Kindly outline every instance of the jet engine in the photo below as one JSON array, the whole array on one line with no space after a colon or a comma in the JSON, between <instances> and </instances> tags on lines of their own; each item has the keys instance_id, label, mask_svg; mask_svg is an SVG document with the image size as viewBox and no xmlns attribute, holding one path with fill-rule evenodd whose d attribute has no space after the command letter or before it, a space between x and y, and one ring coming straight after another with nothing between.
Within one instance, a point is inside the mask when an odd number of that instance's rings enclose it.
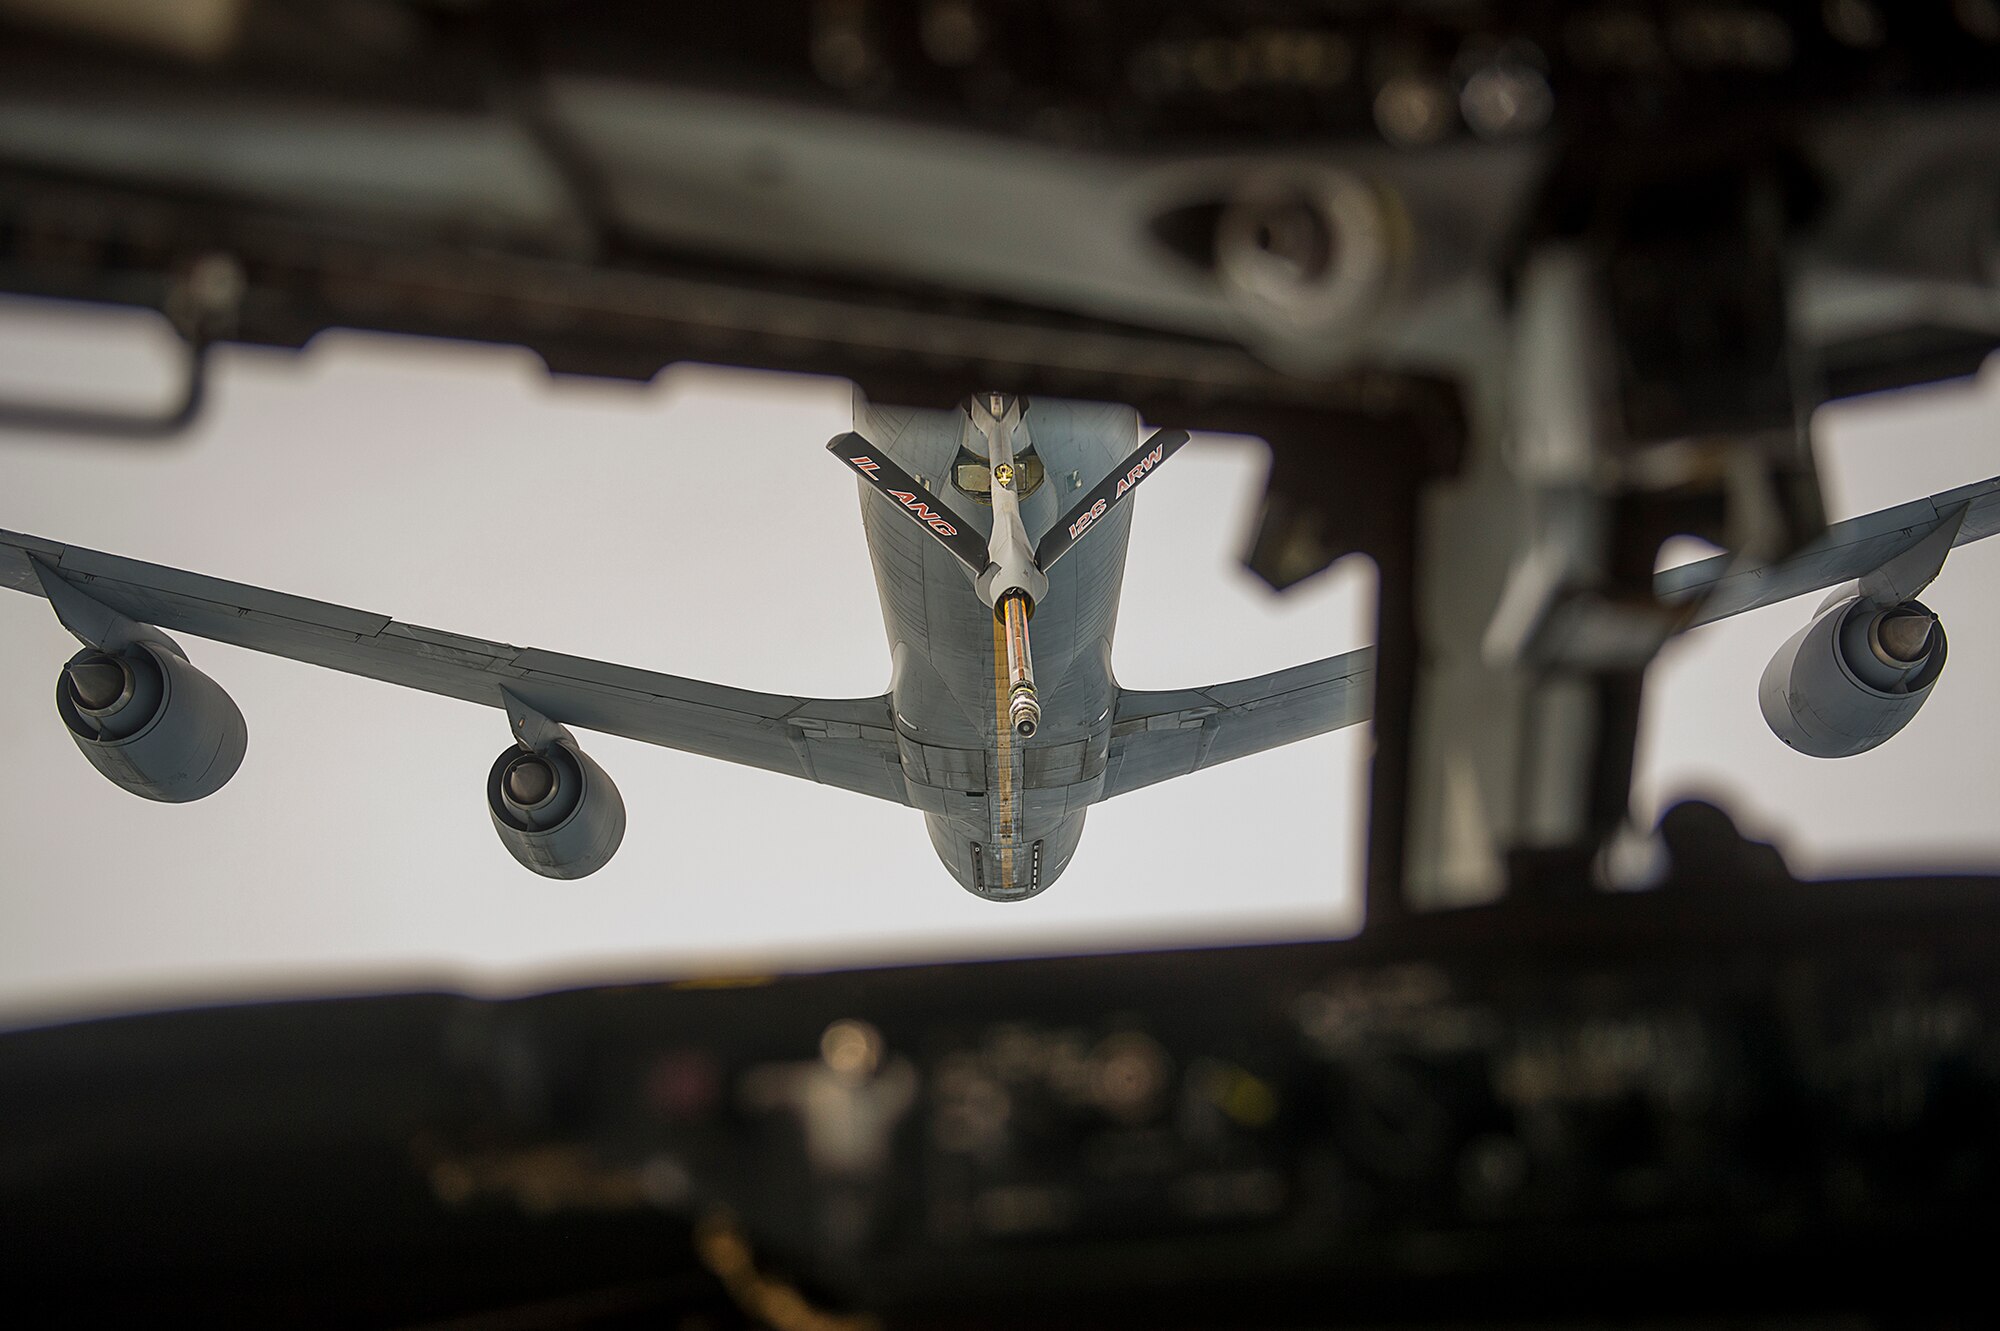
<instances>
[{"instance_id":1,"label":"jet engine","mask_svg":"<svg viewBox=\"0 0 2000 1331\"><path fill-rule=\"evenodd\" d=\"M517 743L501 753L492 766L487 783L487 801L497 833L511 854L527 868L552 879L584 878L605 865L620 845L627 824L623 800L609 776L571 741L564 738L538 749Z\"/></svg>"},{"instance_id":2,"label":"jet engine","mask_svg":"<svg viewBox=\"0 0 2000 1331\"><path fill-rule=\"evenodd\" d=\"M113 653L87 646L65 665L57 681L56 707L81 752L106 778L131 793L162 802L188 802L210 795L227 783L240 766L247 747L247 727L239 708L221 687L191 665L175 643L155 631L144 640L134 640Z\"/></svg>"},{"instance_id":3,"label":"jet engine","mask_svg":"<svg viewBox=\"0 0 2000 1331\"><path fill-rule=\"evenodd\" d=\"M1763 673L1759 688L1760 707L1773 732L1790 747L1813 757L1831 758L1851 756L1873 748L1902 729L1918 711L1943 669L1947 648L1946 635L1932 610L1912 599L1882 607L1846 589L1829 598L1809 624L1781 647Z\"/></svg>"}]
</instances>

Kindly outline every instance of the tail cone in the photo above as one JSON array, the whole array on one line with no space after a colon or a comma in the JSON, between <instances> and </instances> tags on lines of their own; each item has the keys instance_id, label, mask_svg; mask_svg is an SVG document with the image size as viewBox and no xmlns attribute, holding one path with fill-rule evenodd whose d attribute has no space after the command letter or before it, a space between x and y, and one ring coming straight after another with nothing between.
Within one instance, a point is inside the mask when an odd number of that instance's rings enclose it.
<instances>
[{"instance_id":1,"label":"tail cone","mask_svg":"<svg viewBox=\"0 0 2000 1331\"><path fill-rule=\"evenodd\" d=\"M522 808L532 808L547 800L554 791L557 783L556 773L547 761L536 755L529 754L519 758L507 769L503 779L506 795L511 802Z\"/></svg>"},{"instance_id":2,"label":"tail cone","mask_svg":"<svg viewBox=\"0 0 2000 1331\"><path fill-rule=\"evenodd\" d=\"M1920 610L1898 609L1885 613L1877 626L1877 640L1883 652L1898 664L1913 665L1922 662L1928 649L1935 622L1934 617Z\"/></svg>"},{"instance_id":3,"label":"tail cone","mask_svg":"<svg viewBox=\"0 0 2000 1331\"><path fill-rule=\"evenodd\" d=\"M72 696L77 706L84 711L101 712L113 706L125 692L127 681L127 669L110 656L94 656L65 667Z\"/></svg>"}]
</instances>

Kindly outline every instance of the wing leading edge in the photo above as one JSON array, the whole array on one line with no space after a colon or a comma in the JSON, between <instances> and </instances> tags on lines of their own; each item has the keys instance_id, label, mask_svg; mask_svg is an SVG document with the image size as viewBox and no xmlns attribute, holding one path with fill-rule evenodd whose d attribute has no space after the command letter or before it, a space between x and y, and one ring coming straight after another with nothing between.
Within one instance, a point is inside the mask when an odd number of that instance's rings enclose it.
<instances>
[{"instance_id":1,"label":"wing leading edge","mask_svg":"<svg viewBox=\"0 0 2000 1331\"><path fill-rule=\"evenodd\" d=\"M43 596L34 560L97 601L138 622L496 708L505 707L504 689L557 722L810 780L908 805L888 697L832 700L762 693L531 648L521 648L394 621L388 617L0 530L0 586Z\"/></svg>"},{"instance_id":2,"label":"wing leading edge","mask_svg":"<svg viewBox=\"0 0 2000 1331\"><path fill-rule=\"evenodd\" d=\"M503 688L557 722L786 774L908 805L887 695L841 701L768 694L403 624L383 616L0 530L0 585L42 596L34 560L118 613L143 623L497 708L504 706ZM1373 647L1253 678L1180 691L1120 691L1103 798L1367 720L1373 699ZM2000 477L1833 525L1813 547L1774 565L1736 570L1728 555L1665 571L1654 585L1663 600L1700 600L1691 627L1879 572L1952 523L1952 546L2000 533Z\"/></svg>"},{"instance_id":3,"label":"wing leading edge","mask_svg":"<svg viewBox=\"0 0 2000 1331\"><path fill-rule=\"evenodd\" d=\"M1363 721L1371 715L1375 656L1371 647L1278 672L1230 683L1177 691L1120 691L1103 799ZM1906 596L1934 576L1946 549L2000 533L2000 476L1829 526L1823 538L1792 557L1766 566L1742 568L1727 554L1665 571L1655 578L1655 592L1665 602L1696 602L1686 627L1693 627L1851 581L1862 580L1865 595L1877 581L1876 594Z\"/></svg>"},{"instance_id":4,"label":"wing leading edge","mask_svg":"<svg viewBox=\"0 0 2000 1331\"><path fill-rule=\"evenodd\" d=\"M1953 548L2000 532L2000 476L1830 525L1821 538L1791 557L1768 565L1737 570L1734 557L1725 554L1663 571L1654 580L1655 594L1665 602L1700 602L1686 627L1698 626L1875 574L1950 523L1958 523L1949 541Z\"/></svg>"}]
</instances>

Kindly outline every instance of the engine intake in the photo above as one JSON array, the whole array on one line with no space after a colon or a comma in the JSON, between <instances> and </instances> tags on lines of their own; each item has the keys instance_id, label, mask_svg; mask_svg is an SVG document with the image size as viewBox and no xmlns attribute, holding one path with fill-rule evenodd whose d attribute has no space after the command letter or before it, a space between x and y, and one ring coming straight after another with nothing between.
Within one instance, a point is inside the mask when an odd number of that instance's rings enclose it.
<instances>
[{"instance_id":1,"label":"engine intake","mask_svg":"<svg viewBox=\"0 0 2000 1331\"><path fill-rule=\"evenodd\" d=\"M1872 749L1900 731L1917 713L1943 669L1947 650L1946 634L1933 611L1914 599L1882 609L1853 594L1835 594L1807 626L1782 646L1764 671L1759 688L1760 706L1773 732L1790 747L1814 757L1833 758L1850 756Z\"/></svg>"},{"instance_id":2,"label":"engine intake","mask_svg":"<svg viewBox=\"0 0 2000 1331\"><path fill-rule=\"evenodd\" d=\"M241 712L223 689L192 665L172 641L154 632L147 641L134 641L113 654L93 647L81 651L64 666L56 684L56 708L81 752L109 781L134 794L160 802L189 802L210 795L227 783L239 768L247 747L247 727Z\"/></svg>"},{"instance_id":3,"label":"engine intake","mask_svg":"<svg viewBox=\"0 0 2000 1331\"><path fill-rule=\"evenodd\" d=\"M605 771L566 738L536 750L518 743L503 751L494 762L487 781L487 800L496 831L509 852L528 869L550 878L573 879L587 876L605 865L621 844L626 825L626 810L617 788Z\"/></svg>"}]
</instances>

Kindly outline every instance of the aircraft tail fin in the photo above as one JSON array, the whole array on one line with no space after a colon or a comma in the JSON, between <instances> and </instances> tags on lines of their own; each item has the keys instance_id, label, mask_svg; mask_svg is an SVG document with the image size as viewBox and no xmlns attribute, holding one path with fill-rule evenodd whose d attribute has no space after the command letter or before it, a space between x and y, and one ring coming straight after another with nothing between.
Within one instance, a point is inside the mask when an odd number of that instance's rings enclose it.
<instances>
[{"instance_id":1,"label":"aircraft tail fin","mask_svg":"<svg viewBox=\"0 0 2000 1331\"><path fill-rule=\"evenodd\" d=\"M1125 500L1137 485L1189 440L1188 432L1181 430L1161 430L1155 432L1055 523L1043 537L1035 552L1036 563L1044 572L1072 546L1112 508Z\"/></svg>"},{"instance_id":2,"label":"aircraft tail fin","mask_svg":"<svg viewBox=\"0 0 2000 1331\"><path fill-rule=\"evenodd\" d=\"M829 451L879 491L911 519L923 527L974 574L984 572L989 562L987 543L977 532L970 529L948 506L888 456L857 433L851 432L834 437L827 445Z\"/></svg>"}]
</instances>

